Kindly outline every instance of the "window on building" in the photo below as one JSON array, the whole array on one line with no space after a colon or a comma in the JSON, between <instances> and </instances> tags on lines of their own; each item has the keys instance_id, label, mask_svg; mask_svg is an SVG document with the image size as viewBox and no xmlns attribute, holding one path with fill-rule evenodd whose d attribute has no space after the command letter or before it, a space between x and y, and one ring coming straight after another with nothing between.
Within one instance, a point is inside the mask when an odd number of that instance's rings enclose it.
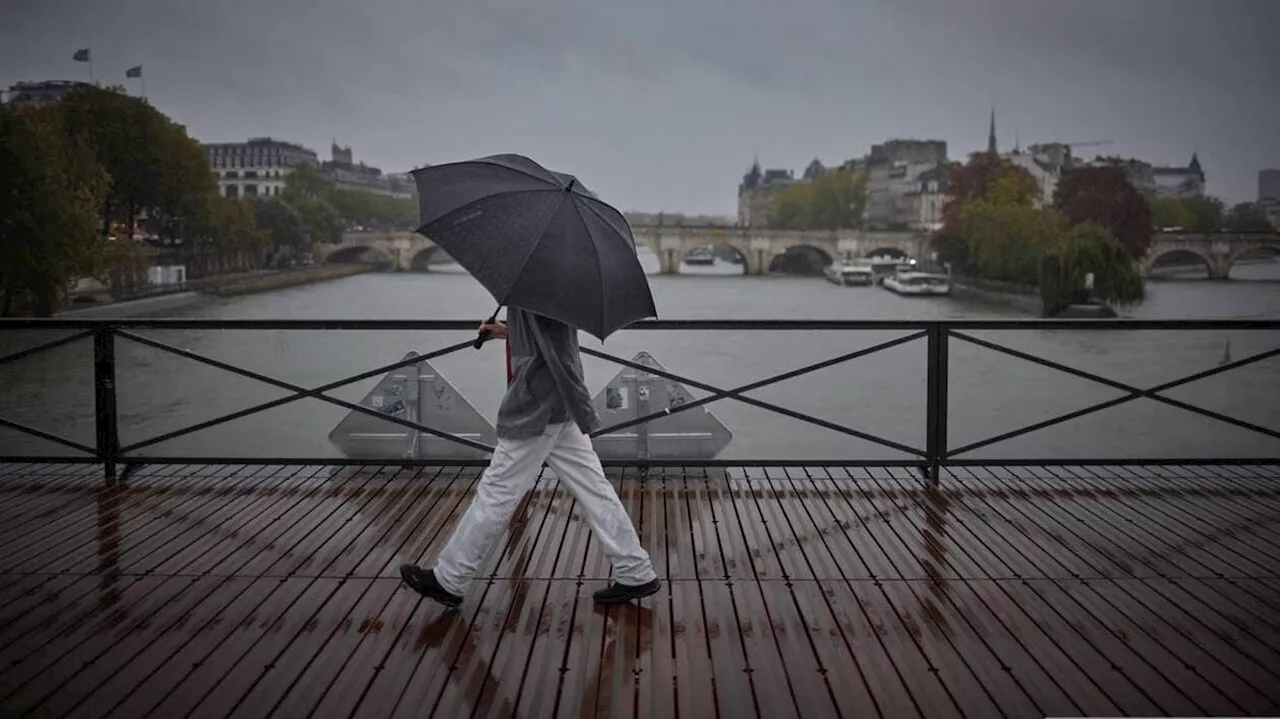
<instances>
[{"instance_id":1,"label":"window on building","mask_svg":"<svg viewBox=\"0 0 1280 719\"><path fill-rule=\"evenodd\" d=\"M245 171L244 176L245 179L258 179L258 171Z\"/></svg>"},{"instance_id":2,"label":"window on building","mask_svg":"<svg viewBox=\"0 0 1280 719\"><path fill-rule=\"evenodd\" d=\"M244 195L247 197L255 197L259 195L258 189L258 185L254 184L245 184L244 187Z\"/></svg>"},{"instance_id":3,"label":"window on building","mask_svg":"<svg viewBox=\"0 0 1280 719\"><path fill-rule=\"evenodd\" d=\"M228 184L225 188L225 193L226 197L234 199L239 197L239 189L238 185L232 184Z\"/></svg>"},{"instance_id":4,"label":"window on building","mask_svg":"<svg viewBox=\"0 0 1280 719\"><path fill-rule=\"evenodd\" d=\"M236 171L227 171L224 176L229 179L238 179L240 174Z\"/></svg>"}]
</instances>

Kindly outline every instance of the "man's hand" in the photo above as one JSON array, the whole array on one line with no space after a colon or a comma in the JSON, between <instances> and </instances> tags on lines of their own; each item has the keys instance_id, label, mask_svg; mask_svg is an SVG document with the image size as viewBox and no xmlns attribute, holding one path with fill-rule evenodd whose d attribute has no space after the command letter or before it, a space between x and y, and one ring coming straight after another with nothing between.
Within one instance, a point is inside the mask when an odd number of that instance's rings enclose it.
<instances>
[{"instance_id":1,"label":"man's hand","mask_svg":"<svg viewBox=\"0 0 1280 719\"><path fill-rule=\"evenodd\" d=\"M478 329L481 332L487 332L490 338L504 340L508 338L508 330L505 323L499 322L491 324L482 322Z\"/></svg>"}]
</instances>

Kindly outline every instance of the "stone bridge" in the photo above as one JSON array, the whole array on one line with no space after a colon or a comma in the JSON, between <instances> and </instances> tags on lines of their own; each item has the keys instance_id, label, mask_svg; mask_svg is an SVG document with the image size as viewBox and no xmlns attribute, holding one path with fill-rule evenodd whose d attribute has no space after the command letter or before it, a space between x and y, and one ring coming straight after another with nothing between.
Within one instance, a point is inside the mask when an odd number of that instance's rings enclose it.
<instances>
[{"instance_id":1,"label":"stone bridge","mask_svg":"<svg viewBox=\"0 0 1280 719\"><path fill-rule=\"evenodd\" d=\"M1175 253L1188 257L1197 257L1204 262L1210 279L1227 279L1233 265L1247 256L1268 249L1280 252L1280 234L1273 232L1251 233L1183 233L1161 232L1155 234L1150 248L1146 256L1140 263L1141 274L1145 278L1151 277L1156 262Z\"/></svg>"},{"instance_id":2,"label":"stone bridge","mask_svg":"<svg viewBox=\"0 0 1280 719\"><path fill-rule=\"evenodd\" d=\"M778 257L795 248L811 248L827 262L840 258L849 259L891 252L921 258L928 252L928 235L909 232L866 232L855 230L823 231L797 231L731 227L690 227L662 225L658 226L634 226L632 230L637 243L646 246L657 256L663 274L676 274L684 257L693 250L702 247L732 248L742 258L745 274L765 274ZM341 243L322 246L318 251L318 260L323 263L362 262L385 265L398 271L428 271L439 249L428 239L416 233L406 231L345 233Z\"/></svg>"}]
</instances>

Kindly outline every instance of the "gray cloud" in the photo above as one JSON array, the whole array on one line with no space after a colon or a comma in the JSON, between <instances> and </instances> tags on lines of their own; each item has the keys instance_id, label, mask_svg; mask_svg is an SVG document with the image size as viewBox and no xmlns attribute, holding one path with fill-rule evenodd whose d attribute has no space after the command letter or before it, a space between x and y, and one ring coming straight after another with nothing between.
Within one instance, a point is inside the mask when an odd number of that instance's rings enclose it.
<instances>
[{"instance_id":1,"label":"gray cloud","mask_svg":"<svg viewBox=\"0 0 1280 719\"><path fill-rule=\"evenodd\" d=\"M815 156L833 163L890 137L940 137L958 158L985 145L989 105L996 104L1002 144L1051 140L1114 140L1105 150L1161 162L1184 162L1197 149L1208 173L1210 191L1232 200L1252 199L1257 169L1280 165L1280 136L1273 128L1280 101L1273 89L1280 65L1272 34L1280 8L1269 0L1208 3L1201 0L901 0L878 2L843 0L658 0L641 4L612 0L469 0L466 4L409 0L225 0L205 4L153 0L5 0L0 18L0 81L83 76L86 68L69 59L75 48L92 45L98 79L122 82L124 68L145 62L150 99L204 140L227 140L266 134L293 139L324 153L331 137L352 145L358 158L390 170L502 151L518 151L582 176L603 198L623 208L732 213L736 181L757 151L765 164L799 169Z\"/></svg>"}]
</instances>

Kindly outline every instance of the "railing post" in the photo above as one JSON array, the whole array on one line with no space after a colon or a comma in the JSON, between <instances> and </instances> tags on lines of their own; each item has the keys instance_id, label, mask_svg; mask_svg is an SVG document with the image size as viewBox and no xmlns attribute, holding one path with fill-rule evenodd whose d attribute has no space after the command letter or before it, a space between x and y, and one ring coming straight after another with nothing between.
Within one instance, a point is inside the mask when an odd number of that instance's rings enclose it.
<instances>
[{"instance_id":1,"label":"railing post","mask_svg":"<svg viewBox=\"0 0 1280 719\"><path fill-rule=\"evenodd\" d=\"M926 455L928 480L940 481L941 469L947 456L948 396L947 382L948 368L948 347L949 331L941 322L933 322L927 328L927 368Z\"/></svg>"},{"instance_id":2,"label":"railing post","mask_svg":"<svg viewBox=\"0 0 1280 719\"><path fill-rule=\"evenodd\" d=\"M109 486L115 484L117 477L117 464L120 444L118 426L116 395L116 380L114 346L114 332L110 327L97 330L94 335L96 442L97 453L104 466L104 479Z\"/></svg>"}]
</instances>

